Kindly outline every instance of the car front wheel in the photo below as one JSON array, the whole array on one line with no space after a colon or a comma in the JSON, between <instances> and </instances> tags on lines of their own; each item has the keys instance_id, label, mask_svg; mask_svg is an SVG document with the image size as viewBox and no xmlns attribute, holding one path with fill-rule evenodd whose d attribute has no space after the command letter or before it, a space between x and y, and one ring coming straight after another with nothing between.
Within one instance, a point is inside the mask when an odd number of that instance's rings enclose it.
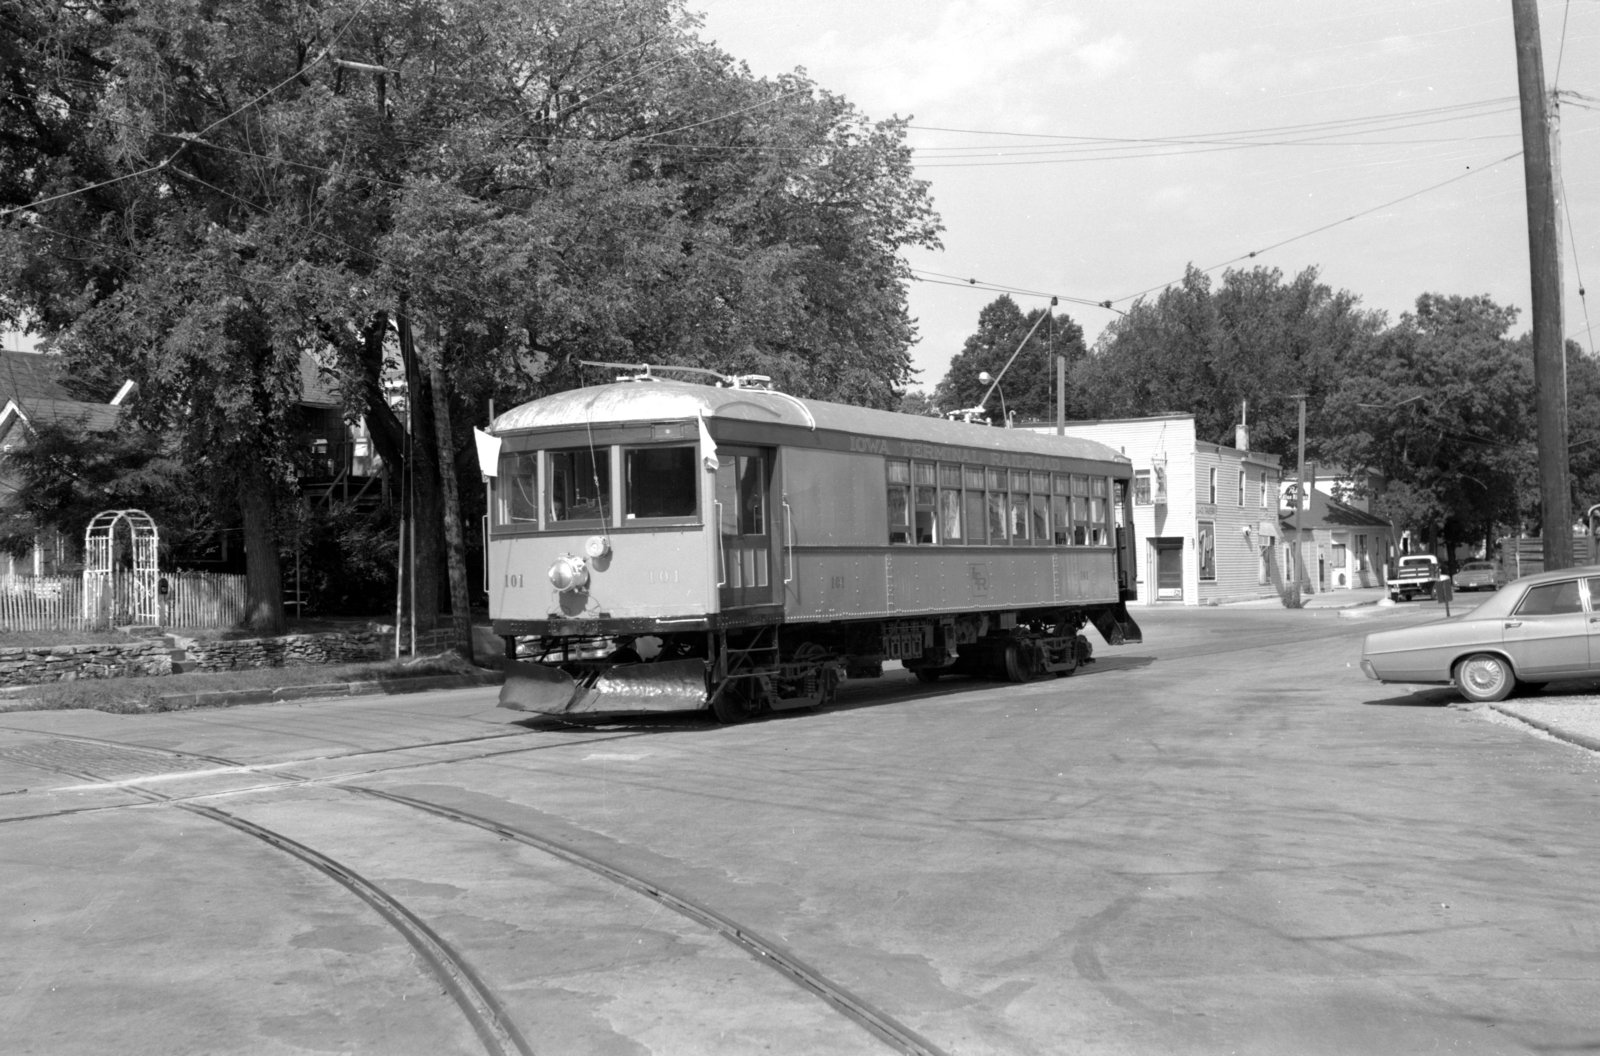
<instances>
[{"instance_id":1,"label":"car front wheel","mask_svg":"<svg viewBox=\"0 0 1600 1056\"><path fill-rule=\"evenodd\" d=\"M1503 658L1490 654L1474 654L1460 662L1455 671L1455 682L1460 692L1467 700L1480 703L1496 702L1505 699L1515 686L1515 678L1510 666Z\"/></svg>"}]
</instances>

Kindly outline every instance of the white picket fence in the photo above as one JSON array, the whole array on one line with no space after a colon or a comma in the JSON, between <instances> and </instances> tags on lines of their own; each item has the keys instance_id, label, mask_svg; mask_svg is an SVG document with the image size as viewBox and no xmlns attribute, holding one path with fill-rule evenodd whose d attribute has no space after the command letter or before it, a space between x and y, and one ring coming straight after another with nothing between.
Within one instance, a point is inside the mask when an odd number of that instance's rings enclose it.
<instances>
[{"instance_id":1,"label":"white picket fence","mask_svg":"<svg viewBox=\"0 0 1600 1056\"><path fill-rule=\"evenodd\" d=\"M83 575L39 576L15 576L0 578L0 631L22 631L103 629L128 620L129 607L123 599L131 598L136 585L131 572L117 572L111 593L90 613L85 613ZM160 601L162 627L227 629L241 624L247 612L245 576L197 572L170 572L161 574L167 588Z\"/></svg>"}]
</instances>

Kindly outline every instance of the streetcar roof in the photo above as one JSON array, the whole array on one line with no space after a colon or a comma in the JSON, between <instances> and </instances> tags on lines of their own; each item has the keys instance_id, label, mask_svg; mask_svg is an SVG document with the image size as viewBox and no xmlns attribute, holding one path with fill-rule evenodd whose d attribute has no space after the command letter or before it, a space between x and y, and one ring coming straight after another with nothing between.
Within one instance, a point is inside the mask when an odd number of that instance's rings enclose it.
<instances>
[{"instance_id":1,"label":"streetcar roof","mask_svg":"<svg viewBox=\"0 0 1600 1056\"><path fill-rule=\"evenodd\" d=\"M655 380L604 384L562 391L518 406L495 417L490 432L501 435L539 429L695 419L749 421L769 425L889 437L922 442L1034 453L1053 456L1129 463L1131 459L1114 448L1085 438L993 427L807 399L761 389L715 387L674 381Z\"/></svg>"}]
</instances>

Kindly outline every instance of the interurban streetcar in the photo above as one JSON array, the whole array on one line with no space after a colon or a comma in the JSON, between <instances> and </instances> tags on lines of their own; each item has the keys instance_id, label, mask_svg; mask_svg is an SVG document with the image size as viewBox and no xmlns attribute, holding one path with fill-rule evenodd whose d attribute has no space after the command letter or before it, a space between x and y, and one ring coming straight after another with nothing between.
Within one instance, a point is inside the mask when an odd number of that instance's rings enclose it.
<instances>
[{"instance_id":1,"label":"interurban streetcar","mask_svg":"<svg viewBox=\"0 0 1600 1056\"><path fill-rule=\"evenodd\" d=\"M1125 606L1134 586L1128 458L1095 442L799 399L739 378L718 387L657 379L647 370L634 379L560 392L499 414L489 430L497 445L488 551L491 617L510 658L501 703L508 707L563 716L711 708L722 721L738 721L760 710L816 706L830 699L841 677L876 676L893 659L925 681L955 672L1018 681L1069 673L1092 656L1082 630L1091 622L1111 645L1140 639Z\"/></svg>"}]
</instances>

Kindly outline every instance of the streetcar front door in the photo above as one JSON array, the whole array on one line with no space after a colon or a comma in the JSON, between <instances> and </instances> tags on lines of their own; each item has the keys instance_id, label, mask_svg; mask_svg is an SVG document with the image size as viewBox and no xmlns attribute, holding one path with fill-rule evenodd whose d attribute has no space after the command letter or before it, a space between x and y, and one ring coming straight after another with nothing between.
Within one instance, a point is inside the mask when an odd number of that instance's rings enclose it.
<instances>
[{"instance_id":1,"label":"streetcar front door","mask_svg":"<svg viewBox=\"0 0 1600 1056\"><path fill-rule=\"evenodd\" d=\"M720 445L718 449L719 460L715 493L720 555L719 603L722 609L775 603L776 597L773 570L773 521L772 482L774 461L771 450Z\"/></svg>"}]
</instances>

